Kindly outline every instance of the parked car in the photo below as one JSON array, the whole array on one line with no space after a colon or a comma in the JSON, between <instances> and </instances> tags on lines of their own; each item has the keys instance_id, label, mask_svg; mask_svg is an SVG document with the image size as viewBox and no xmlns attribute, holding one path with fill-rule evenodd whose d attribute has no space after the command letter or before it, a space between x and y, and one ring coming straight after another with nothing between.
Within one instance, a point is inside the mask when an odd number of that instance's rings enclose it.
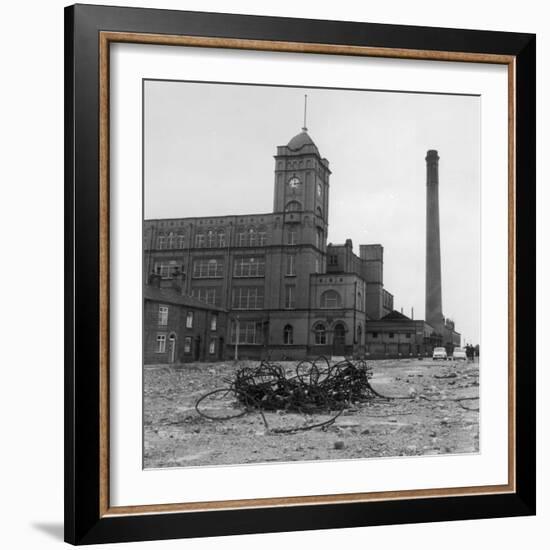
<instances>
[{"instance_id":1,"label":"parked car","mask_svg":"<svg viewBox=\"0 0 550 550\"><path fill-rule=\"evenodd\" d=\"M432 359L434 360L438 359L443 360L447 360L448 358L446 350L444 347L435 347L433 351Z\"/></svg>"},{"instance_id":2,"label":"parked car","mask_svg":"<svg viewBox=\"0 0 550 550\"><path fill-rule=\"evenodd\" d=\"M455 347L453 353L453 357L452 355L453 360L462 360L467 361L467 356L465 348Z\"/></svg>"}]
</instances>

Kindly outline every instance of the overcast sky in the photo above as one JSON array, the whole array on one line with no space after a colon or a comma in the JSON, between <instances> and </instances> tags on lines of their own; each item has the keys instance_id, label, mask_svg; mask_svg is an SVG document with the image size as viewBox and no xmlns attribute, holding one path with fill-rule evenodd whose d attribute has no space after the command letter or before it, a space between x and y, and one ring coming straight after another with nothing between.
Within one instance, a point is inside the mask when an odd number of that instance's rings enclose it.
<instances>
[{"instance_id":1,"label":"overcast sky","mask_svg":"<svg viewBox=\"0 0 550 550\"><path fill-rule=\"evenodd\" d=\"M479 343L480 313L480 101L478 97L423 94L181 82L146 81L144 94L145 218L206 216L271 212L273 207L274 159L277 145L285 145L302 128L304 95L308 95L307 125L310 135L331 168L328 242L341 243L351 237L357 255L360 244L379 243L384 246L384 285L394 296L394 306L409 316L414 306L415 318L424 318L425 266L425 216L426 182L425 156L428 149L437 149L440 157L440 210L443 313L455 320L457 329L468 342Z\"/></svg>"}]
</instances>

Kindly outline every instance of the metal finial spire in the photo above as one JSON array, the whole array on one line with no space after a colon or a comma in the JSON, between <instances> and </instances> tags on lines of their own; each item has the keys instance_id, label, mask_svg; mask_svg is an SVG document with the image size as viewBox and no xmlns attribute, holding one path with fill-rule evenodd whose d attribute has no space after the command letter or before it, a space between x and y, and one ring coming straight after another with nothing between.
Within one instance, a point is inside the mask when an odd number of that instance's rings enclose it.
<instances>
[{"instance_id":1,"label":"metal finial spire","mask_svg":"<svg viewBox=\"0 0 550 550\"><path fill-rule=\"evenodd\" d=\"M307 119L307 94L305 94L304 99L304 121L302 129L303 131L307 131L307 123L306 125Z\"/></svg>"}]
</instances>

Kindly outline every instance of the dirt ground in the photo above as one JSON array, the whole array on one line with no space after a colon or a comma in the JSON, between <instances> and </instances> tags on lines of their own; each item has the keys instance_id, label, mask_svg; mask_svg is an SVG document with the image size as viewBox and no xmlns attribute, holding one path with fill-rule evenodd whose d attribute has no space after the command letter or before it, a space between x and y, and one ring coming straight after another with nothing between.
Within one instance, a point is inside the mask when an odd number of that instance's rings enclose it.
<instances>
[{"instance_id":1,"label":"dirt ground","mask_svg":"<svg viewBox=\"0 0 550 550\"><path fill-rule=\"evenodd\" d=\"M343 413L331 426L323 430L318 428L291 434L273 434L265 425L260 414L251 412L240 418L226 421L214 421L201 417L195 410L194 405L200 396L213 389L226 387L236 369L250 363L242 362L236 365L231 362L186 365L182 367L148 366L144 372L144 468L179 467L283 461L324 460L442 454L475 453L479 448L479 374L478 363L407 359L372 361L373 376L371 380L372 387L382 395L407 398L391 400L376 398L364 403L359 403ZM286 428L328 420L330 416L315 415L311 417L278 411L264 414L269 428ZM207 404L207 410L211 415L233 413L238 410L230 396Z\"/></svg>"}]
</instances>

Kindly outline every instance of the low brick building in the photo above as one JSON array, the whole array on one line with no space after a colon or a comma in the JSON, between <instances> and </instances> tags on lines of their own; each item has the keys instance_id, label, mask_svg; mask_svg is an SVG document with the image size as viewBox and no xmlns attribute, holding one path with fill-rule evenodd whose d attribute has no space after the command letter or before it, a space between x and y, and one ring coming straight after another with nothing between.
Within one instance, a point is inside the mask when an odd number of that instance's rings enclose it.
<instances>
[{"instance_id":1,"label":"low brick building","mask_svg":"<svg viewBox=\"0 0 550 550\"><path fill-rule=\"evenodd\" d=\"M203 302L191 296L182 294L180 289L177 285L162 287L160 278L153 275L150 280L150 284L144 286L144 364L178 364L199 361L218 361L224 359L225 341L227 326L227 312L221 308Z\"/></svg>"},{"instance_id":2,"label":"low brick building","mask_svg":"<svg viewBox=\"0 0 550 550\"><path fill-rule=\"evenodd\" d=\"M453 321L446 320L444 334L439 333L429 324L424 320L414 320L397 311L393 310L378 321L371 321L367 324L366 343L366 352L371 358L382 357L406 357L431 355L434 347L442 346L446 348L448 353L452 354L454 347L460 345L460 334L455 331Z\"/></svg>"}]
</instances>

